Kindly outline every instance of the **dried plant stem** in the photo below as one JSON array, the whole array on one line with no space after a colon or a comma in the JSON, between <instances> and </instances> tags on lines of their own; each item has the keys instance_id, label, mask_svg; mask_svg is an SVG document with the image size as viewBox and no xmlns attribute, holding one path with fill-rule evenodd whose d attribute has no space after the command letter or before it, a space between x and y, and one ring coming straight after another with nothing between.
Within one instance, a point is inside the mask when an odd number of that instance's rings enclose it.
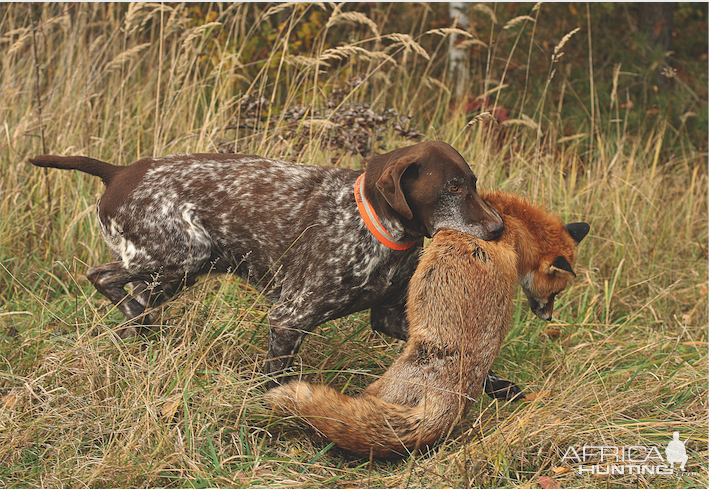
<instances>
[{"instance_id":1,"label":"dried plant stem","mask_svg":"<svg viewBox=\"0 0 709 489\"><path fill-rule=\"evenodd\" d=\"M34 60L35 74L35 82L37 102L37 110L41 144L43 154L47 154L47 150L46 145L43 127L42 114L42 106L40 84L40 74L37 50L36 36L35 34L34 11L32 3L30 3L30 14L32 37L32 43ZM48 240L52 233L52 223L51 219L52 209L52 202L50 196L50 186L47 168L43 168L46 185L47 233Z\"/></svg>"},{"instance_id":2,"label":"dried plant stem","mask_svg":"<svg viewBox=\"0 0 709 489\"><path fill-rule=\"evenodd\" d=\"M157 80L155 96L155 109L154 136L152 156L155 157L160 156L159 147L160 149L160 109L161 81L163 69L163 43L164 37L163 33L164 23L164 12L161 8L160 13L159 41L158 64L159 68L157 71Z\"/></svg>"},{"instance_id":3,"label":"dried plant stem","mask_svg":"<svg viewBox=\"0 0 709 489\"><path fill-rule=\"evenodd\" d=\"M595 131L595 103L596 105L594 80L593 63L592 36L591 31L591 21L590 6L587 2L587 16L588 38L589 64L590 97L591 115L591 126L589 142L590 148L589 154L592 158L594 154L593 147L594 149Z\"/></svg>"}]
</instances>

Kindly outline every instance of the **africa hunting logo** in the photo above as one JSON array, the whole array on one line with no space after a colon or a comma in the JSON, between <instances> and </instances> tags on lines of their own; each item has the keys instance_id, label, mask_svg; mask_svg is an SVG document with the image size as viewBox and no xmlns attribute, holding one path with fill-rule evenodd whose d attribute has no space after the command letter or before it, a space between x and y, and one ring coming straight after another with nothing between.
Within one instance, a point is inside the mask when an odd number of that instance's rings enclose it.
<instances>
[{"instance_id":1,"label":"africa hunting logo","mask_svg":"<svg viewBox=\"0 0 709 489\"><path fill-rule=\"evenodd\" d=\"M681 441L678 432L673 432L673 438L664 449L665 457L655 445L650 447L641 445L622 446L585 445L578 447L570 446L562 458L562 462L573 465L578 464L578 475L627 475L631 474L644 475L673 475L678 470L684 472L688 457L685 445L687 440Z\"/></svg>"}]
</instances>

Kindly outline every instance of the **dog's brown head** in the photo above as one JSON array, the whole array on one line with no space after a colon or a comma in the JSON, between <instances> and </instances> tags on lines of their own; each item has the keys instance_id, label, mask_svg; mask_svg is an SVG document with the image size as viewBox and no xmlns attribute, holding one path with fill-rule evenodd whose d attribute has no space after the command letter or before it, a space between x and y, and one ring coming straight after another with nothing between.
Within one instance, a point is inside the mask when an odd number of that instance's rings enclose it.
<instances>
[{"instance_id":1,"label":"dog's brown head","mask_svg":"<svg viewBox=\"0 0 709 489\"><path fill-rule=\"evenodd\" d=\"M431 141L418 144L373 157L368 161L365 182L365 193L368 199L374 203L377 213L391 219L398 219L408 230L430 237L441 229L450 229L469 234L484 240L498 239L504 228L502 220L498 213L481 200L476 189L477 178L461 155L447 143Z\"/></svg>"}]
</instances>

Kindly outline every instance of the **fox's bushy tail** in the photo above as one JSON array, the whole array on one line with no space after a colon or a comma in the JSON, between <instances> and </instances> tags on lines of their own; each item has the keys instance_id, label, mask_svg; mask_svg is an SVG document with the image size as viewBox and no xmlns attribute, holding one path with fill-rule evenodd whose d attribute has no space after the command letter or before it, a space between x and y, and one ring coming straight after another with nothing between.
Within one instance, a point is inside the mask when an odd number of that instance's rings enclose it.
<instances>
[{"instance_id":1,"label":"fox's bushy tail","mask_svg":"<svg viewBox=\"0 0 709 489\"><path fill-rule=\"evenodd\" d=\"M67 156L41 155L29 160L33 165L40 167L47 167L68 170L76 170L96 176L102 179L103 183L107 186L111 181L124 167L115 165L91 158L82 156Z\"/></svg>"},{"instance_id":2,"label":"fox's bushy tail","mask_svg":"<svg viewBox=\"0 0 709 489\"><path fill-rule=\"evenodd\" d=\"M304 382L292 382L269 391L269 396L279 409L300 417L326 438L340 447L366 457L385 458L400 458L408 455L413 451L436 442L459 420L459 411L454 407L442 402L423 402L415 407L401 406L387 402L366 393L351 398L325 385L315 385Z\"/></svg>"}]
</instances>

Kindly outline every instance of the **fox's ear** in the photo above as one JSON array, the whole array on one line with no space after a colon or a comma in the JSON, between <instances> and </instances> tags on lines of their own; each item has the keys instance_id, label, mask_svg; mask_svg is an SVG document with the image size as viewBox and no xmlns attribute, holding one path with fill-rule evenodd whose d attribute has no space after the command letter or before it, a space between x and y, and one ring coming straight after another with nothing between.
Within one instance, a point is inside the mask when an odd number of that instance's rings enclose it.
<instances>
[{"instance_id":1,"label":"fox's ear","mask_svg":"<svg viewBox=\"0 0 709 489\"><path fill-rule=\"evenodd\" d=\"M562 256L557 256L551 264L549 269L550 273L568 273L575 277L576 275L567 259Z\"/></svg>"},{"instance_id":2,"label":"fox's ear","mask_svg":"<svg viewBox=\"0 0 709 489\"><path fill-rule=\"evenodd\" d=\"M581 242L583 238L587 235L590 230L590 225L584 222L578 222L576 223L570 223L565 226L565 228L572 238L574 239L577 244Z\"/></svg>"}]
</instances>

